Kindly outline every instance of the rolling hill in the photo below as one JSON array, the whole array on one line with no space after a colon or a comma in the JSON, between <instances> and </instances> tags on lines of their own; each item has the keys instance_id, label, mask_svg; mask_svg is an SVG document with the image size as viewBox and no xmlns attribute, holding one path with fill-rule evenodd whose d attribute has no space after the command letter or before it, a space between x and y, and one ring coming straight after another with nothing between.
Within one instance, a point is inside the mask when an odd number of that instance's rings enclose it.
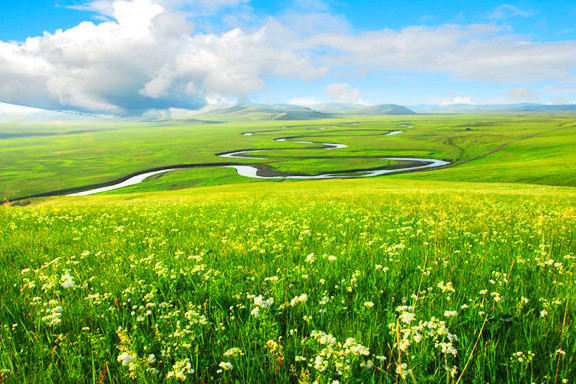
<instances>
[{"instance_id":1,"label":"rolling hill","mask_svg":"<svg viewBox=\"0 0 576 384\"><path fill-rule=\"evenodd\" d=\"M414 115L417 113L407 108L399 105L393 104L382 104L380 105L376 105L363 108L355 112L356 114L367 115Z\"/></svg>"},{"instance_id":2,"label":"rolling hill","mask_svg":"<svg viewBox=\"0 0 576 384\"><path fill-rule=\"evenodd\" d=\"M462 104L440 105L423 105L411 106L410 108L419 113L531 113L572 112L576 112L576 105L551 105L527 103L523 103L519 104L487 104L483 105L479 104Z\"/></svg>"},{"instance_id":3,"label":"rolling hill","mask_svg":"<svg viewBox=\"0 0 576 384\"><path fill-rule=\"evenodd\" d=\"M324 113L354 113L368 106L361 104L335 103L323 103L321 104L310 105L311 109Z\"/></svg>"},{"instance_id":4,"label":"rolling hill","mask_svg":"<svg viewBox=\"0 0 576 384\"><path fill-rule=\"evenodd\" d=\"M200 116L208 118L214 118L230 120L232 119L249 120L303 120L324 119L333 117L332 115L324 113L305 107L294 105L274 104L276 105L254 104L241 104L230 107L218 109L209 112Z\"/></svg>"}]
</instances>

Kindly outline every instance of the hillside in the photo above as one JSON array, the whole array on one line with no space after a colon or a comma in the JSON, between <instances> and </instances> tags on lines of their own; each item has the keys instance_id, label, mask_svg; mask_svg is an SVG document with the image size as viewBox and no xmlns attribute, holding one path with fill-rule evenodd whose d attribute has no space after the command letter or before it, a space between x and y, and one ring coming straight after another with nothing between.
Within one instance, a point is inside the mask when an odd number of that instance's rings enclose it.
<instances>
[{"instance_id":1,"label":"hillside","mask_svg":"<svg viewBox=\"0 0 576 384\"><path fill-rule=\"evenodd\" d=\"M532 112L537 113L556 113L560 112L571 113L576 112L576 105L550 105L540 104L523 103L519 104L477 104L462 104L440 105L421 105L411 106L410 108L418 113L524 113L522 112L528 113Z\"/></svg>"},{"instance_id":2,"label":"hillside","mask_svg":"<svg viewBox=\"0 0 576 384\"><path fill-rule=\"evenodd\" d=\"M278 104L274 105L258 104L241 104L230 107L213 110L205 114L197 115L209 118L214 118L231 120L235 119L240 120L307 120L331 118L331 115L314 110L310 108L294 105L290 105Z\"/></svg>"},{"instance_id":3,"label":"hillside","mask_svg":"<svg viewBox=\"0 0 576 384\"><path fill-rule=\"evenodd\" d=\"M368 115L415 115L415 112L405 107L399 105L393 104L382 104L380 105L376 105L363 108L355 112L355 114Z\"/></svg>"},{"instance_id":4,"label":"hillside","mask_svg":"<svg viewBox=\"0 0 576 384\"><path fill-rule=\"evenodd\" d=\"M362 109L366 108L366 105L362 104L335 103L323 103L321 104L310 105L310 108L317 111L325 113L354 113Z\"/></svg>"}]
</instances>

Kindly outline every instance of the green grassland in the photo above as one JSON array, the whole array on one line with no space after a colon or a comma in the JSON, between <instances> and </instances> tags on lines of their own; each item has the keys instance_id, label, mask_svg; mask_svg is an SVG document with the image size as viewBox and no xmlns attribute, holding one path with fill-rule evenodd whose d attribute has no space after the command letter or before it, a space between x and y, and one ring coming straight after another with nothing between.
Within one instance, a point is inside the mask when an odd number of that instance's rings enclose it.
<instances>
[{"instance_id":1,"label":"green grassland","mask_svg":"<svg viewBox=\"0 0 576 384\"><path fill-rule=\"evenodd\" d=\"M60 134L40 136L46 127L23 126L18 128L19 137L10 136L16 129L11 126L0 126L2 153L0 160L0 198L7 199L110 182L131 174L154 168L182 164L214 163L263 164L278 172L316 174L324 172L376 168L387 164L377 156L436 158L453 162L458 165L442 170L393 177L464 181L524 182L554 185L576 185L574 140L576 130L574 116L520 115L479 115L429 116L406 116L352 117L346 119L315 120L302 122L259 121L195 124L182 121L151 123L104 123L97 125L70 125L64 128L51 128L50 132ZM255 154L263 160L221 158L215 155L236 149L276 149ZM281 136L298 140L347 144L348 148L326 151L313 144L273 141ZM231 176L215 178L213 184L237 183L239 179L231 172L223 172ZM198 184L195 170L189 173L191 180L186 180L180 185L172 183L174 189ZM387 132L400 129L405 132L394 136L384 136ZM251 136L243 136L243 132L256 132Z\"/></svg>"},{"instance_id":2,"label":"green grassland","mask_svg":"<svg viewBox=\"0 0 576 384\"><path fill-rule=\"evenodd\" d=\"M22 200L0 206L0 384L29 382L48 383L443 383L572 383L576 378L576 155L576 117L567 115L415 115L341 118L300 122L272 121L212 123L187 121L81 124L58 126L0 126L0 199L6 199L109 182L139 171L181 164L259 164L277 172L307 174L404 165L378 156L432 158L451 161L454 165L434 171L402 173L373 178L306 181L253 179L239 176L235 169L219 167L180 169L152 177L136 185L88 197L52 197ZM223 159L215 154L244 149L268 149L248 155L262 159ZM328 151L315 144L273 141L277 138L349 145ZM402 135L384 136L391 130L403 130Z\"/></svg>"},{"instance_id":3,"label":"green grassland","mask_svg":"<svg viewBox=\"0 0 576 384\"><path fill-rule=\"evenodd\" d=\"M163 192L44 199L26 207L0 208L0 308L0 369L2 382L224 382L252 383L279 382L491 383L572 382L576 375L575 283L576 191L565 187L399 180L379 178L288 183L250 183Z\"/></svg>"}]
</instances>

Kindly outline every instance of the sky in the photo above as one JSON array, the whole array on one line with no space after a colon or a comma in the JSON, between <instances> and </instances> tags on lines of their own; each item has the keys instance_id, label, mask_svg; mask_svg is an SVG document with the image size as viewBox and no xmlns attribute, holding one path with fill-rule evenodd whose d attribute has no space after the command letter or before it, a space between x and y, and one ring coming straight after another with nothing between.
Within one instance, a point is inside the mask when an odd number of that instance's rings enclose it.
<instances>
[{"instance_id":1,"label":"sky","mask_svg":"<svg viewBox=\"0 0 576 384\"><path fill-rule=\"evenodd\" d=\"M313 104L328 102L368 104L392 103L406 105L437 104L493 104L530 102L552 104L576 104L576 1L485 1L313 0L272 1L268 0L1 0L0 5L0 102L40 108L118 115L138 115L167 111L195 110L211 105L223 105L242 102Z\"/></svg>"}]
</instances>

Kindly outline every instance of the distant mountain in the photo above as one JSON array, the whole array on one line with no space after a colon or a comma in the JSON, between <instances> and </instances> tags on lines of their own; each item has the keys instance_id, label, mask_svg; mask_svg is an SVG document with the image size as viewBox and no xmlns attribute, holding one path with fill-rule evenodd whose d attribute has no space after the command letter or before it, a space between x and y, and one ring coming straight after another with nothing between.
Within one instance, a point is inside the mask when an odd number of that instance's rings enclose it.
<instances>
[{"instance_id":1,"label":"distant mountain","mask_svg":"<svg viewBox=\"0 0 576 384\"><path fill-rule=\"evenodd\" d=\"M230 107L213 110L205 114L197 115L195 117L203 116L206 118L259 120L307 120L333 118L332 115L324 113L305 107L294 105L276 104L272 105L258 104L241 104Z\"/></svg>"},{"instance_id":2,"label":"distant mountain","mask_svg":"<svg viewBox=\"0 0 576 384\"><path fill-rule=\"evenodd\" d=\"M317 111L325 113L353 113L359 111L367 106L363 104L357 104L335 103L323 103L321 104L310 105L310 108Z\"/></svg>"},{"instance_id":3,"label":"distant mountain","mask_svg":"<svg viewBox=\"0 0 576 384\"><path fill-rule=\"evenodd\" d=\"M376 105L363 108L355 112L355 114L370 115L414 115L417 113L412 110L402 106L393 104L382 104L380 105Z\"/></svg>"},{"instance_id":4,"label":"distant mountain","mask_svg":"<svg viewBox=\"0 0 576 384\"><path fill-rule=\"evenodd\" d=\"M442 105L423 105L411 106L410 108L418 113L527 113L534 112L532 113L561 112L576 112L576 105L550 105L526 103L522 103L520 104L492 104L482 105L464 104Z\"/></svg>"},{"instance_id":5,"label":"distant mountain","mask_svg":"<svg viewBox=\"0 0 576 384\"><path fill-rule=\"evenodd\" d=\"M512 108L513 111L518 112L576 112L576 105L539 105L535 104L533 105L526 105L520 107Z\"/></svg>"}]
</instances>

